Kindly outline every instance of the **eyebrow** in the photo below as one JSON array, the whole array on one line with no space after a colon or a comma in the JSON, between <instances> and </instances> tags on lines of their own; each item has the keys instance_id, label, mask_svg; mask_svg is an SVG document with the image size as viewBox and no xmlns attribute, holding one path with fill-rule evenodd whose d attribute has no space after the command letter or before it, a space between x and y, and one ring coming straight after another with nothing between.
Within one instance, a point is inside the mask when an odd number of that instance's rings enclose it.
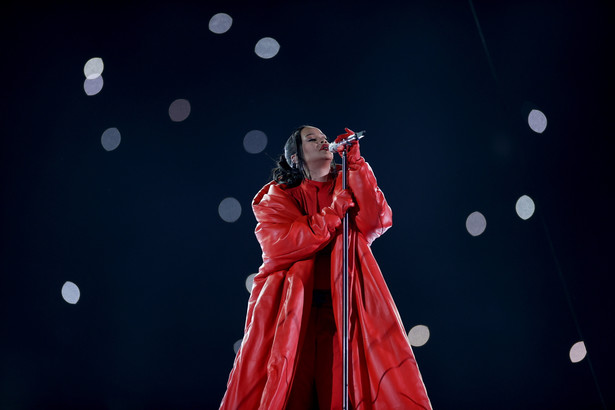
<instances>
[{"instance_id":1,"label":"eyebrow","mask_svg":"<svg viewBox=\"0 0 615 410\"><path fill-rule=\"evenodd\" d=\"M303 136L307 138L308 136L318 134L314 132L309 132ZM325 134L321 132L322 135L325 136L326 139L326 135Z\"/></svg>"}]
</instances>

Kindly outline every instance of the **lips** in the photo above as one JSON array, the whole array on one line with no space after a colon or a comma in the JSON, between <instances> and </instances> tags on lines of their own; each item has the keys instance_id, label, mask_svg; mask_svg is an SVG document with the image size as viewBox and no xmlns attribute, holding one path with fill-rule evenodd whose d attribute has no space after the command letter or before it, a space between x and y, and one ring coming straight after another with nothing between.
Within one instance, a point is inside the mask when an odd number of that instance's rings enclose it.
<instances>
[{"instance_id":1,"label":"lips","mask_svg":"<svg viewBox=\"0 0 615 410\"><path fill-rule=\"evenodd\" d=\"M329 147L329 145L328 144L324 144L321 148L320 150L322 150L320 151L324 150L328 151Z\"/></svg>"}]
</instances>

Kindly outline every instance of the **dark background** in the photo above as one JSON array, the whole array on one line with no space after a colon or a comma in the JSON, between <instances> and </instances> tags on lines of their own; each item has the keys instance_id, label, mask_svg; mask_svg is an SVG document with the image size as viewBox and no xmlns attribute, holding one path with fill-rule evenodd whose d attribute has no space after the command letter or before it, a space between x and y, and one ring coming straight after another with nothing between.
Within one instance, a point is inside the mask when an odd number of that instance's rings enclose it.
<instances>
[{"instance_id":1,"label":"dark background","mask_svg":"<svg viewBox=\"0 0 615 410\"><path fill-rule=\"evenodd\" d=\"M348 127L369 132L360 145L394 211L394 227L372 246L408 330L418 323L430 327L431 339L414 350L434 409L587 409L615 407L613 292L613 65L613 18L607 1L423 1L288 2L127 3L89 2L37 6L33 3L5 4L0 18L2 45L2 125L0 155L0 409L60 408L149 409L218 408L234 358L233 343L242 337L248 293L243 282L261 263L250 205L292 129L303 123L315 124L332 138ZM83 91L83 65L94 56L105 61L104 90L89 98ZM266 132L270 142L262 154L247 154L242 145L244 135L253 128ZM244 212L236 223L223 222L217 212L219 201L228 196L239 199ZM269 35L281 44L279 55L265 61L254 54L255 42ZM167 107L177 98L189 99L193 110L187 121L171 122ZM208 31L208 20L219 11L232 15L233 26L221 36ZM477 210L487 218L487 231L474 238L465 229L466 217ZM515 214L515 201L527 194L537 203L535 215L525 222ZM116 151L106 152L99 141L103 130L118 127L123 139ZM549 121L541 135L528 128L527 115L533 107L542 110ZM82 294L76 306L66 303L59 293L65 281L75 281ZM567 357L572 344L584 340L589 356L574 365ZM483 44L472 6L485 39Z\"/></svg>"}]
</instances>

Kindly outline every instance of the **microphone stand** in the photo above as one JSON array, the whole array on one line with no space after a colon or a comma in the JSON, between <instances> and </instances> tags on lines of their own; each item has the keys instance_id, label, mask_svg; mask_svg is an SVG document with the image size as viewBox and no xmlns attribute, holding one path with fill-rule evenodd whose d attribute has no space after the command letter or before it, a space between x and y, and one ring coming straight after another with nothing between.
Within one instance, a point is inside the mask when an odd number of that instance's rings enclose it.
<instances>
[{"instance_id":1,"label":"microphone stand","mask_svg":"<svg viewBox=\"0 0 615 410\"><path fill-rule=\"evenodd\" d=\"M347 210L343 219L343 288L342 337L343 375L343 410L349 410L349 331L350 315L349 311L350 303L349 274L349 216ZM364 137L365 131L361 131L350 136L345 140L340 143L344 145L344 149L341 151L342 161L342 186L344 190L347 189L347 155L349 143L356 141ZM347 133L351 131L346 128Z\"/></svg>"},{"instance_id":2,"label":"microphone stand","mask_svg":"<svg viewBox=\"0 0 615 410\"><path fill-rule=\"evenodd\" d=\"M348 211L346 211L343 221L343 316L343 326L342 334L343 344L342 348L343 362L343 410L349 410L348 403L349 399L348 378L349 338L349 274L348 269L349 235L349 222ZM342 152L342 181L343 189L347 189L347 160L346 156L347 150L347 146Z\"/></svg>"}]
</instances>

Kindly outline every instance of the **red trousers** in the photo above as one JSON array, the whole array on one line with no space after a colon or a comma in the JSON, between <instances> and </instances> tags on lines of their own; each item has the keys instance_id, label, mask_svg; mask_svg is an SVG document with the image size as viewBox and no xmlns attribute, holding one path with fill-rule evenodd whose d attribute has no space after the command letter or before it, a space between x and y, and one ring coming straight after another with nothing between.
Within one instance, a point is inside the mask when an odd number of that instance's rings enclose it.
<instances>
[{"instance_id":1,"label":"red trousers","mask_svg":"<svg viewBox=\"0 0 615 410\"><path fill-rule=\"evenodd\" d=\"M342 365L342 357L337 336L337 331L330 300L323 303L319 303L312 306L305 338L298 363L286 408L290 410L317 409L342 409L343 380Z\"/></svg>"}]
</instances>

